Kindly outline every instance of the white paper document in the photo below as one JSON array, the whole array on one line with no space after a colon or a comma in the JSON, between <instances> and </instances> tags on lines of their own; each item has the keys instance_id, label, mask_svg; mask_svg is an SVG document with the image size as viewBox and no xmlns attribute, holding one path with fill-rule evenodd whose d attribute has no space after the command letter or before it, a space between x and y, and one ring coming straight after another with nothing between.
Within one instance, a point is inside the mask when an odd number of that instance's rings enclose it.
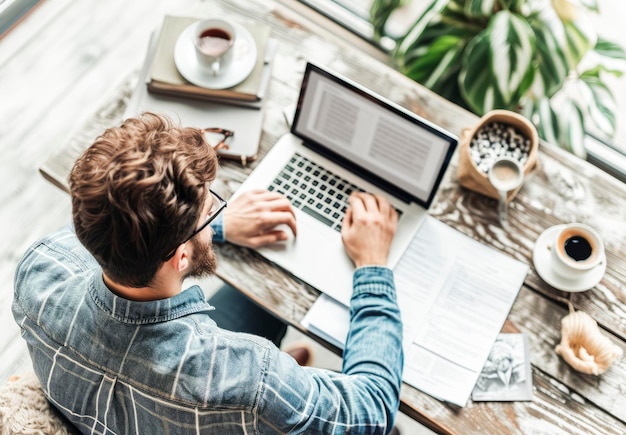
<instances>
[{"instance_id":1,"label":"white paper document","mask_svg":"<svg viewBox=\"0 0 626 435\"><path fill-rule=\"evenodd\" d=\"M464 407L469 397L492 347L526 277L528 266L459 232L434 218L428 216L394 270L398 301L403 323L403 343L405 358L403 381L441 400ZM304 326L342 349L348 332L349 309L322 294L302 321Z\"/></svg>"}]
</instances>

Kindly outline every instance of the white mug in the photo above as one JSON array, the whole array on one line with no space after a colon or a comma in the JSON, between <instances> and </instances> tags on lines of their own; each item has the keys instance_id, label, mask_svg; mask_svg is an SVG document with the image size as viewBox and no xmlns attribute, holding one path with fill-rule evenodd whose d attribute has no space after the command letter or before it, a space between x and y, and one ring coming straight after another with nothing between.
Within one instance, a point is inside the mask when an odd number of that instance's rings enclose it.
<instances>
[{"instance_id":1,"label":"white mug","mask_svg":"<svg viewBox=\"0 0 626 435\"><path fill-rule=\"evenodd\" d=\"M605 261L604 248L604 244L602 239L596 230L587 225L577 223L573 223L564 226L557 234L551 248L553 268L555 272L565 278L576 278L590 271Z\"/></svg>"},{"instance_id":2,"label":"white mug","mask_svg":"<svg viewBox=\"0 0 626 435\"><path fill-rule=\"evenodd\" d=\"M229 23L221 19L207 19L197 23L192 34L195 41L193 41L198 62L201 67L217 75L232 62L233 54L233 48L235 41L235 28Z\"/></svg>"}]
</instances>

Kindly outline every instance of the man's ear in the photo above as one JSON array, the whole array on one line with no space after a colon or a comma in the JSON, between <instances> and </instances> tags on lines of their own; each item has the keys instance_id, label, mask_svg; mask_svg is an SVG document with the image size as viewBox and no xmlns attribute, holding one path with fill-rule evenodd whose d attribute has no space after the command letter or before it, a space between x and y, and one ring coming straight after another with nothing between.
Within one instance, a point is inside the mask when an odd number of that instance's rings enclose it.
<instances>
[{"instance_id":1,"label":"man's ear","mask_svg":"<svg viewBox=\"0 0 626 435\"><path fill-rule=\"evenodd\" d=\"M174 255L169 261L177 272L183 272L189 267L190 263L190 257L191 253L189 250L190 244L184 243L177 248Z\"/></svg>"}]
</instances>

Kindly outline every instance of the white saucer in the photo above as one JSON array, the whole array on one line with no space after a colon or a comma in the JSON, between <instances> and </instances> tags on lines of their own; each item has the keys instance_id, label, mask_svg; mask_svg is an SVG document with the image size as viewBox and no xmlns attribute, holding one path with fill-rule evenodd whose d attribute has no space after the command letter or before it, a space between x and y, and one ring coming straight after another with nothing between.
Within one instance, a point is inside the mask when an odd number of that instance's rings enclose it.
<instances>
[{"instance_id":1,"label":"white saucer","mask_svg":"<svg viewBox=\"0 0 626 435\"><path fill-rule=\"evenodd\" d=\"M215 75L210 71L200 66L197 60L193 39L193 34L196 22L183 30L176 42L174 53L175 64L181 75L187 80L197 86L212 89L224 89L237 85L247 78L254 68L257 58L257 48L254 38L246 28L237 23L231 23L235 29L235 43L232 49L234 50L232 62L221 70L219 74Z\"/></svg>"},{"instance_id":2,"label":"white saucer","mask_svg":"<svg viewBox=\"0 0 626 435\"><path fill-rule=\"evenodd\" d=\"M606 270L606 260L604 257L600 264L585 274L577 278L566 278L559 275L553 270L551 262L553 261L551 254L550 248L558 231L565 225L557 225L547 229L540 235L535 244L533 252L533 263L538 274L546 283L559 290L570 292L581 292L590 289L600 282Z\"/></svg>"}]
</instances>

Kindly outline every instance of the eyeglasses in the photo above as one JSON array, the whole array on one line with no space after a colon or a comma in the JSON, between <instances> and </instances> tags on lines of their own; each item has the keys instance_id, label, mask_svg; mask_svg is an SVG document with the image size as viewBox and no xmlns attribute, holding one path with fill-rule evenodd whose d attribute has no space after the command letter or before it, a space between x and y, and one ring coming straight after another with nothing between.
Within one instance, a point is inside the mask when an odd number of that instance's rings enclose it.
<instances>
[{"instance_id":1,"label":"eyeglasses","mask_svg":"<svg viewBox=\"0 0 626 435\"><path fill-rule=\"evenodd\" d=\"M217 193L210 189L209 188L209 192L212 197L212 201L211 208L208 213L207 219L197 228L193 231L189 237L188 237L178 245L185 243L191 239L204 229L225 209L227 205L227 201L220 197ZM165 257L164 257L162 261L167 261L172 258L175 253L177 248L175 248Z\"/></svg>"},{"instance_id":2,"label":"eyeglasses","mask_svg":"<svg viewBox=\"0 0 626 435\"><path fill-rule=\"evenodd\" d=\"M203 133L208 144L216 150L216 151L222 149L227 150L229 147L228 143L234 135L235 133L234 131L221 128L213 127L215 128L207 128L201 129L202 134ZM213 144L217 142L214 146Z\"/></svg>"}]
</instances>

